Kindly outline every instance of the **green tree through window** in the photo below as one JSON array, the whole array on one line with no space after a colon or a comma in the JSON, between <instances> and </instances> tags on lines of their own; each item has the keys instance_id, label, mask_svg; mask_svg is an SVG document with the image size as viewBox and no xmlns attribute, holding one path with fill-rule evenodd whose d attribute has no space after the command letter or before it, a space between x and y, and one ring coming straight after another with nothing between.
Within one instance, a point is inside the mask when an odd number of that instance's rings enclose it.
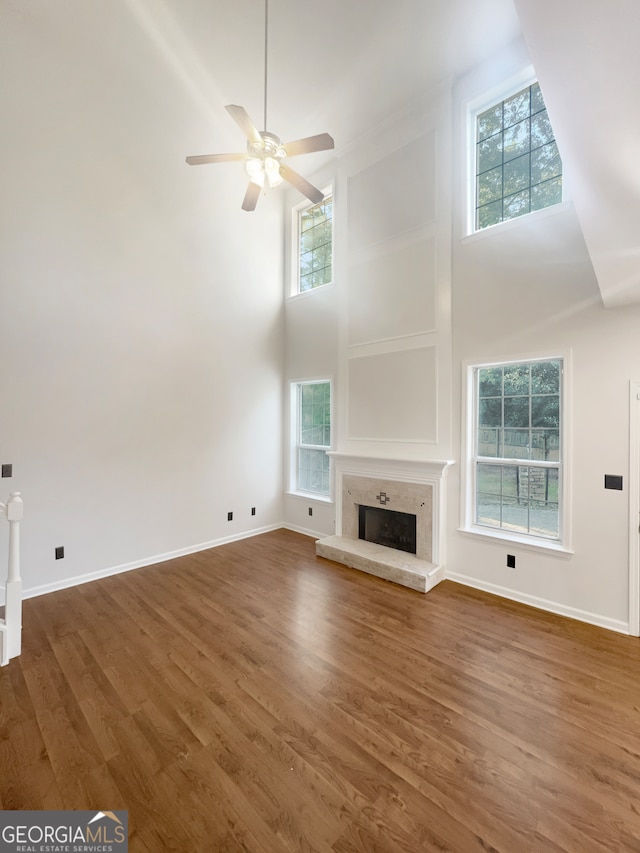
<instances>
[{"instance_id":1,"label":"green tree through window","mask_svg":"<svg viewBox=\"0 0 640 853\"><path fill-rule=\"evenodd\" d=\"M331 446L331 385L329 381L301 383L297 384L298 412L296 463L297 472L296 487L298 491L306 492L328 496L330 492L330 471L327 451Z\"/></svg>"},{"instance_id":2,"label":"green tree through window","mask_svg":"<svg viewBox=\"0 0 640 853\"><path fill-rule=\"evenodd\" d=\"M557 203L562 202L562 164L545 104L538 83L534 84L480 113L476 119L476 203L475 228L481 229Z\"/></svg>"},{"instance_id":3,"label":"green tree through window","mask_svg":"<svg viewBox=\"0 0 640 853\"><path fill-rule=\"evenodd\" d=\"M299 215L299 291L304 292L331 282L333 277L332 268L333 208L332 198L329 194L321 203L304 209Z\"/></svg>"},{"instance_id":4,"label":"green tree through window","mask_svg":"<svg viewBox=\"0 0 640 853\"><path fill-rule=\"evenodd\" d=\"M560 539L561 428L562 361L555 359L481 367L476 369L475 490L475 524L553 539Z\"/></svg>"}]
</instances>

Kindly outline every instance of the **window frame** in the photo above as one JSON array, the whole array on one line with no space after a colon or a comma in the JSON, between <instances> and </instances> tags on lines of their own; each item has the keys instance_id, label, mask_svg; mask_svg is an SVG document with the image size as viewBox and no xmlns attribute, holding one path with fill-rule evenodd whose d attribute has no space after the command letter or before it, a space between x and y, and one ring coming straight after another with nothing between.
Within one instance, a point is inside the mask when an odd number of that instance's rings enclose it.
<instances>
[{"instance_id":1,"label":"window frame","mask_svg":"<svg viewBox=\"0 0 640 853\"><path fill-rule=\"evenodd\" d=\"M468 361L463 364L463 423L464 427L462 455L463 462L461 492L461 524L458 531L486 539L513 543L525 548L567 555L572 554L571 539L571 464L569 452L569 436L571 432L571 353L564 351L548 354L528 354L485 361ZM479 398L476 379L477 372L481 369L551 361L561 361L559 459L557 463L538 460L484 457L476 453L479 409ZM516 465L541 468L558 468L558 511L559 535L557 539L495 527L482 525L476 522L477 497L477 466L479 462L501 465Z\"/></svg>"},{"instance_id":2,"label":"window frame","mask_svg":"<svg viewBox=\"0 0 640 853\"><path fill-rule=\"evenodd\" d=\"M477 176L476 171L477 117L485 111L539 81L531 64L503 82L466 102L464 106L466 125L466 140L465 151L466 163L465 170L466 174L464 208L465 212L464 235L468 237L493 231L497 227L509 225L532 216L540 216L559 209L566 201L565 163L562 169L562 196L559 202L480 228L476 227L476 210Z\"/></svg>"},{"instance_id":3,"label":"window frame","mask_svg":"<svg viewBox=\"0 0 640 853\"><path fill-rule=\"evenodd\" d=\"M290 493L325 502L333 502L333 475L332 466L329 464L329 492L317 492L301 488L299 484L299 449L321 450L328 454L334 447L334 396L333 381L329 376L311 379L297 380L290 382L290 434L289 489ZM314 445L306 444L301 441L301 415L302 397L301 390L303 386L317 385L326 383L329 387L330 432L330 445Z\"/></svg>"},{"instance_id":4,"label":"window frame","mask_svg":"<svg viewBox=\"0 0 640 853\"><path fill-rule=\"evenodd\" d=\"M292 208L291 241L291 296L303 296L333 284L335 275L335 196L332 184L322 188L323 196L323 202L318 202L319 205L331 197L332 203L331 234L331 280L308 290L301 290L300 257L301 223L303 213L318 205L309 200L304 200Z\"/></svg>"}]
</instances>

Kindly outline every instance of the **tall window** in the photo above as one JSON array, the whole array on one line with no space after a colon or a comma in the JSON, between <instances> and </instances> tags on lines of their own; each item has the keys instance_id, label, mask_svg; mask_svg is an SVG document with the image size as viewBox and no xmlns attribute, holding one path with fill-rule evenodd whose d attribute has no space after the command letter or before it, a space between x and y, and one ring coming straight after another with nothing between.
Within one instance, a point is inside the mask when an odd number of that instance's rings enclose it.
<instances>
[{"instance_id":1,"label":"tall window","mask_svg":"<svg viewBox=\"0 0 640 853\"><path fill-rule=\"evenodd\" d=\"M325 496L330 496L330 473L328 451L331 446L331 383L327 381L297 383L294 390L294 402L296 407L295 490Z\"/></svg>"},{"instance_id":2,"label":"tall window","mask_svg":"<svg viewBox=\"0 0 640 853\"><path fill-rule=\"evenodd\" d=\"M476 115L475 167L475 226L476 230L521 216L532 211L562 202L562 164L539 84L536 82Z\"/></svg>"},{"instance_id":3,"label":"tall window","mask_svg":"<svg viewBox=\"0 0 640 853\"><path fill-rule=\"evenodd\" d=\"M333 281L333 204L332 197L329 193L321 203L301 209L298 213L298 292L304 292Z\"/></svg>"},{"instance_id":4,"label":"tall window","mask_svg":"<svg viewBox=\"0 0 640 853\"><path fill-rule=\"evenodd\" d=\"M559 541L562 537L561 502L562 479L561 430L563 363L561 359L544 360L479 366L473 369L474 394L473 523L481 527L498 529L506 533L513 533Z\"/></svg>"}]
</instances>

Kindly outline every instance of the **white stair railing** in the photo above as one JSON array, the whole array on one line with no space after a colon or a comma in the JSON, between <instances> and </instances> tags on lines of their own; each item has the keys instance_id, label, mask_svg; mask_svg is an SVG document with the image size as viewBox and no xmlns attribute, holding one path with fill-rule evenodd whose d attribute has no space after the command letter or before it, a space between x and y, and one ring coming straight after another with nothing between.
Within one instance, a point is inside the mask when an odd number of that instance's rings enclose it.
<instances>
[{"instance_id":1,"label":"white stair railing","mask_svg":"<svg viewBox=\"0 0 640 853\"><path fill-rule=\"evenodd\" d=\"M4 514L9 524L8 574L5 589L5 619L0 621L0 667L8 664L9 660L20 655L21 651L22 616L22 582L20 574L20 522L23 517L23 502L19 492L12 492L6 504L0 502L0 509Z\"/></svg>"}]
</instances>

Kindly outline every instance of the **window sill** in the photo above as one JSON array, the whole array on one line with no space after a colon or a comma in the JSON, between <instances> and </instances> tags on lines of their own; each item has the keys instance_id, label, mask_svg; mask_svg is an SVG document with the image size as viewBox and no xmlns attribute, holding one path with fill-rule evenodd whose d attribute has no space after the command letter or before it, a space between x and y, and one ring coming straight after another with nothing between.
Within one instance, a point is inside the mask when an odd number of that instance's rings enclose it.
<instances>
[{"instance_id":1,"label":"window sill","mask_svg":"<svg viewBox=\"0 0 640 853\"><path fill-rule=\"evenodd\" d=\"M324 291L328 289L332 289L335 285L333 281L305 291L290 293L286 298L287 302L294 301L298 301L310 297L311 295L320 291Z\"/></svg>"},{"instance_id":2,"label":"window sill","mask_svg":"<svg viewBox=\"0 0 640 853\"><path fill-rule=\"evenodd\" d=\"M545 552L551 555L568 558L574 554L573 549L552 540L536 539L532 537L511 534L506 532L475 527L460 527L457 531L467 536L494 542L507 542L515 546L536 552Z\"/></svg>"},{"instance_id":3,"label":"window sill","mask_svg":"<svg viewBox=\"0 0 640 853\"><path fill-rule=\"evenodd\" d=\"M461 241L463 244L484 239L487 235L505 231L516 228L522 228L525 222L532 223L560 214L564 213L573 208L571 201L564 201L548 207L533 211L518 217L491 225L484 228L467 233L462 236Z\"/></svg>"},{"instance_id":4,"label":"window sill","mask_svg":"<svg viewBox=\"0 0 640 853\"><path fill-rule=\"evenodd\" d=\"M285 492L285 495L307 501L311 500L327 504L333 504L334 500L331 496L321 495L314 493L310 493L299 491L293 491L289 490Z\"/></svg>"}]
</instances>

